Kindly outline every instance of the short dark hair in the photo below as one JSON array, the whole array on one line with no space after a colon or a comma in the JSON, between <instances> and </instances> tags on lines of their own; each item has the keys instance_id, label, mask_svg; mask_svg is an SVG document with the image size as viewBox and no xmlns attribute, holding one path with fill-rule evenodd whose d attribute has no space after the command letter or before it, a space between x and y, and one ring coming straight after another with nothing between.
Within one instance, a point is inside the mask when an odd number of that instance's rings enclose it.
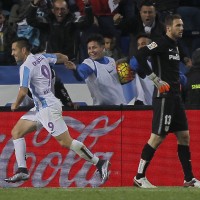
<instances>
[{"instance_id":1,"label":"short dark hair","mask_svg":"<svg viewBox=\"0 0 200 200\"><path fill-rule=\"evenodd\" d=\"M155 5L155 3L151 0L143 0L139 2L138 5L138 9L141 10L141 7L144 6L152 6L156 8Z\"/></svg>"},{"instance_id":2,"label":"short dark hair","mask_svg":"<svg viewBox=\"0 0 200 200\"><path fill-rule=\"evenodd\" d=\"M142 37L147 38L151 40L150 36L148 35L150 34L145 33L141 32L143 33L138 33L137 37L136 35L136 40L137 40Z\"/></svg>"},{"instance_id":3,"label":"short dark hair","mask_svg":"<svg viewBox=\"0 0 200 200\"><path fill-rule=\"evenodd\" d=\"M104 33L101 35L105 38L108 38L113 39L114 37L115 36L111 33Z\"/></svg>"},{"instance_id":4,"label":"short dark hair","mask_svg":"<svg viewBox=\"0 0 200 200\"><path fill-rule=\"evenodd\" d=\"M24 37L19 37L15 38L12 42L13 43L17 43L18 47L21 48L25 47L28 51L31 51L31 44L30 44L28 39Z\"/></svg>"},{"instance_id":5,"label":"short dark hair","mask_svg":"<svg viewBox=\"0 0 200 200\"><path fill-rule=\"evenodd\" d=\"M94 41L98 43L100 45L104 45L105 44L104 39L104 37L100 34L91 34L87 39L87 44L92 41Z\"/></svg>"},{"instance_id":6,"label":"short dark hair","mask_svg":"<svg viewBox=\"0 0 200 200\"><path fill-rule=\"evenodd\" d=\"M181 19L181 16L178 14L169 14L171 15L167 15L165 19L165 26L171 26L173 24L173 20L177 19Z\"/></svg>"}]
</instances>

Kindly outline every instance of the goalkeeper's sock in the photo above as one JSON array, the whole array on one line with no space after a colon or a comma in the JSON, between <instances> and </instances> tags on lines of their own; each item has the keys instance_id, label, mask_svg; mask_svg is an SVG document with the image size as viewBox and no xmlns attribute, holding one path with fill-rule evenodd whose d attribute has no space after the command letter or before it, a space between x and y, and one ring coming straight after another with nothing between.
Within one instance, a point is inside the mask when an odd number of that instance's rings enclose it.
<instances>
[{"instance_id":1,"label":"goalkeeper's sock","mask_svg":"<svg viewBox=\"0 0 200 200\"><path fill-rule=\"evenodd\" d=\"M99 159L99 158L92 153L82 142L75 140L73 140L71 145L70 148L72 150L76 153L82 158L83 158L88 161L94 164L95 166L98 163Z\"/></svg>"},{"instance_id":2,"label":"goalkeeper's sock","mask_svg":"<svg viewBox=\"0 0 200 200\"><path fill-rule=\"evenodd\" d=\"M188 182L192 180L192 178L194 178L192 171L191 158L191 156L189 146L183 145L178 145L178 156L182 166L184 173L185 178L183 179Z\"/></svg>"},{"instance_id":3,"label":"goalkeeper's sock","mask_svg":"<svg viewBox=\"0 0 200 200\"><path fill-rule=\"evenodd\" d=\"M18 168L27 168L26 161L26 143L24 138L18 138L20 139L13 140L14 147L15 151L16 161L17 159Z\"/></svg>"},{"instance_id":4,"label":"goalkeeper's sock","mask_svg":"<svg viewBox=\"0 0 200 200\"><path fill-rule=\"evenodd\" d=\"M147 168L150 163L150 162L152 159L156 150L153 148L147 143L144 147L142 152L140 162L138 167L138 171L136 177L136 179L139 179L145 177L145 175Z\"/></svg>"}]
</instances>

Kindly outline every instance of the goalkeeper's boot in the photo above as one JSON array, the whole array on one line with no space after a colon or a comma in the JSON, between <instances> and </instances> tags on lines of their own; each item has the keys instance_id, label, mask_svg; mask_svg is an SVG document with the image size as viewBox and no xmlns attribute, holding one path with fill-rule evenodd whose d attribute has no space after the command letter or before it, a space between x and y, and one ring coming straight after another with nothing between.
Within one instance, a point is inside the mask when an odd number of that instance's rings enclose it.
<instances>
[{"instance_id":1,"label":"goalkeeper's boot","mask_svg":"<svg viewBox=\"0 0 200 200\"><path fill-rule=\"evenodd\" d=\"M30 176L29 176L27 168L18 168L18 171L17 169L16 174L8 178L6 178L3 180L9 183L14 183L16 182L28 180Z\"/></svg>"},{"instance_id":2,"label":"goalkeeper's boot","mask_svg":"<svg viewBox=\"0 0 200 200\"><path fill-rule=\"evenodd\" d=\"M139 179L136 179L136 177L134 177L134 184L136 187L145 188L157 188L157 187L153 185L148 181L146 177L143 177Z\"/></svg>"},{"instance_id":3,"label":"goalkeeper's boot","mask_svg":"<svg viewBox=\"0 0 200 200\"><path fill-rule=\"evenodd\" d=\"M97 166L97 171L99 172L102 182L103 183L104 183L108 180L109 176L109 170L110 162L107 160L99 160L99 161L96 166Z\"/></svg>"},{"instance_id":4,"label":"goalkeeper's boot","mask_svg":"<svg viewBox=\"0 0 200 200\"><path fill-rule=\"evenodd\" d=\"M200 188L200 181L195 178L192 178L192 180L188 182L186 181L184 181L184 187L193 187Z\"/></svg>"}]
</instances>

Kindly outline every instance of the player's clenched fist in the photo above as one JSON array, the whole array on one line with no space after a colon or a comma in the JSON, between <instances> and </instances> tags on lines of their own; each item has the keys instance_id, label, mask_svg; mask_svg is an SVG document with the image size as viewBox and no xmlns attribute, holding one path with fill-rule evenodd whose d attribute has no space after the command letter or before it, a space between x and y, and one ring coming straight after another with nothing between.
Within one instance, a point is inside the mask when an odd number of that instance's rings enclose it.
<instances>
[{"instance_id":1,"label":"player's clenched fist","mask_svg":"<svg viewBox=\"0 0 200 200\"><path fill-rule=\"evenodd\" d=\"M64 64L67 69L76 70L76 66L75 63L74 63L71 61L67 61L65 62L64 63Z\"/></svg>"}]
</instances>

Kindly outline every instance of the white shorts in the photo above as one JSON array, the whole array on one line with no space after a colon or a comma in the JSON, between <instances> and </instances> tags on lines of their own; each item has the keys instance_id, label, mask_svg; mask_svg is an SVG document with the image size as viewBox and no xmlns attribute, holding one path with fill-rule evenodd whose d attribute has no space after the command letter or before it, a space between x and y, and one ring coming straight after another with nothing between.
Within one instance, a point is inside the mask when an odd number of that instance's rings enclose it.
<instances>
[{"instance_id":1,"label":"white shorts","mask_svg":"<svg viewBox=\"0 0 200 200\"><path fill-rule=\"evenodd\" d=\"M50 134L55 137L56 136L58 136L66 131L68 131L68 128L62 116L62 105L59 101L59 103L55 103L55 104L49 107L43 108L39 110L36 114L36 118Z\"/></svg>"},{"instance_id":2,"label":"white shorts","mask_svg":"<svg viewBox=\"0 0 200 200\"><path fill-rule=\"evenodd\" d=\"M43 127L41 123L37 120L36 115L37 111L36 111L35 107L31 109L20 118L20 119L32 121L37 123L37 130L41 129Z\"/></svg>"}]
</instances>

